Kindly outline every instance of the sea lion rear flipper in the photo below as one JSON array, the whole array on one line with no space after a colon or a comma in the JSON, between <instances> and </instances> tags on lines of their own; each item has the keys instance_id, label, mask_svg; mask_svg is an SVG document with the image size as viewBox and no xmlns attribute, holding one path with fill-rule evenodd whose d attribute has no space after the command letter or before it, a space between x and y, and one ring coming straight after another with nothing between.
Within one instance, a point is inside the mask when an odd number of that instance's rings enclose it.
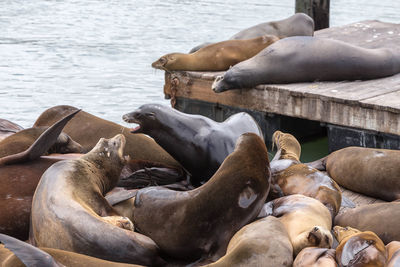
<instances>
[{"instance_id":1,"label":"sea lion rear flipper","mask_svg":"<svg viewBox=\"0 0 400 267\"><path fill-rule=\"evenodd\" d=\"M325 171L326 169L326 161L328 156L325 157L320 159L312 162L306 163L304 164L306 165L321 171Z\"/></svg>"},{"instance_id":2,"label":"sea lion rear flipper","mask_svg":"<svg viewBox=\"0 0 400 267\"><path fill-rule=\"evenodd\" d=\"M0 233L0 242L4 244L6 248L13 252L26 266L34 266L53 267L57 267L64 266L57 263L52 256L45 252L29 244L12 237Z\"/></svg>"},{"instance_id":3,"label":"sea lion rear flipper","mask_svg":"<svg viewBox=\"0 0 400 267\"><path fill-rule=\"evenodd\" d=\"M4 157L0 159L0 165L12 164L36 159L43 155L44 153L48 151L51 146L53 146L64 127L73 116L81 110L75 111L61 119L50 127L40 135L38 139L26 150L20 153L15 154Z\"/></svg>"},{"instance_id":4,"label":"sea lion rear flipper","mask_svg":"<svg viewBox=\"0 0 400 267\"><path fill-rule=\"evenodd\" d=\"M354 202L342 194L342 198L341 205L343 207L351 208L355 208L356 206Z\"/></svg>"},{"instance_id":5,"label":"sea lion rear flipper","mask_svg":"<svg viewBox=\"0 0 400 267\"><path fill-rule=\"evenodd\" d=\"M112 192L104 197L106 198L106 199L108 203L112 206L117 204L128 199L132 198L136 196L138 190L134 189L132 190L121 190L116 192Z\"/></svg>"}]
</instances>

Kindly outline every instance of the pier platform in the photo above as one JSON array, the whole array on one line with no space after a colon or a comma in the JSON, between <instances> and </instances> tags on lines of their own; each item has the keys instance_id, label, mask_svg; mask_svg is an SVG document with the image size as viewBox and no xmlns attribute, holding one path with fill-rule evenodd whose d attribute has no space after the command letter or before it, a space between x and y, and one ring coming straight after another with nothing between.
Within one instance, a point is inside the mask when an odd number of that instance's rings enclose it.
<instances>
[{"instance_id":1,"label":"pier platform","mask_svg":"<svg viewBox=\"0 0 400 267\"><path fill-rule=\"evenodd\" d=\"M400 74L385 78L363 81L322 82L281 84L264 84L251 89L233 90L217 94L211 90L211 85L215 78L224 72L179 72L165 72L165 80L164 93L166 98L171 98L171 105L184 112L201 114L218 121L222 121L236 112L245 111L251 114L259 123L265 134L265 139L268 145L274 131L279 130L291 133L301 140L318 135L328 135L329 152L348 146L356 146L400 149ZM366 48L390 47L400 53L400 24L385 23L378 21L363 21L348 25L320 30L315 32L316 37L336 39Z\"/></svg>"}]
</instances>

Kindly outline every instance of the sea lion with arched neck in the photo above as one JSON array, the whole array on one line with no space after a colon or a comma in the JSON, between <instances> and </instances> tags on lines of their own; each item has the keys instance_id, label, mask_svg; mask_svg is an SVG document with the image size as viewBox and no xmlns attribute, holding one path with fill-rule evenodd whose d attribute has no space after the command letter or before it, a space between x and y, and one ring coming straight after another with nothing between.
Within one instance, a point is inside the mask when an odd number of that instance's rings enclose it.
<instances>
[{"instance_id":1,"label":"sea lion with arched neck","mask_svg":"<svg viewBox=\"0 0 400 267\"><path fill-rule=\"evenodd\" d=\"M338 213L341 205L342 197L339 186L326 174L308 166L300 162L300 158L301 148L300 144L293 135L279 131L277 131L273 134L272 141L278 149L276 155L270 164L271 166L273 190L278 191L278 194L285 195L300 194L317 199L327 207L331 214L332 218Z\"/></svg>"},{"instance_id":2,"label":"sea lion with arched neck","mask_svg":"<svg viewBox=\"0 0 400 267\"><path fill-rule=\"evenodd\" d=\"M123 118L126 122L139 124L139 127L133 129L132 133L143 133L150 136L163 148L179 162L191 175L191 181L193 185L197 186L205 182L216 172L220 165L229 154L233 152L236 142L241 135L247 132L251 132L263 137L262 132L256 121L248 114L243 112L235 114L231 116L223 122L216 122L204 116L187 114L166 106L157 104L144 104L135 111L124 115Z\"/></svg>"},{"instance_id":3,"label":"sea lion with arched neck","mask_svg":"<svg viewBox=\"0 0 400 267\"><path fill-rule=\"evenodd\" d=\"M102 138L92 150L78 159L62 161L56 163L46 170L41 179L35 192L32 203L31 226L31 242L40 247L46 247L66 250L113 261L151 265L159 265L164 262L158 255L158 247L151 239L138 233L133 232L133 223L127 218L121 217L111 206L103 196L116 185L125 162L123 152L125 144L125 137L120 134L110 139Z\"/></svg>"},{"instance_id":4,"label":"sea lion with arched neck","mask_svg":"<svg viewBox=\"0 0 400 267\"><path fill-rule=\"evenodd\" d=\"M160 187L149 187L138 191L135 200L133 211L134 220L137 231L152 238L164 253L171 257L189 261L209 259L213 261L224 255L230 239L242 227L255 219L262 207L268 195L270 174L267 149L262 139L254 133L245 133L238 139L235 149L224 161L218 170L207 183L193 190L184 192L167 189Z\"/></svg>"},{"instance_id":5,"label":"sea lion with arched neck","mask_svg":"<svg viewBox=\"0 0 400 267\"><path fill-rule=\"evenodd\" d=\"M324 81L364 80L381 78L393 75L400 72L400 55L394 51L385 48L373 49L369 49L360 47L343 42L329 39L305 36L296 36L282 39L269 46L253 57L237 64L224 73L223 75L216 78L211 87L214 92L219 93L233 89L253 88L260 84L305 82Z\"/></svg>"},{"instance_id":6,"label":"sea lion with arched neck","mask_svg":"<svg viewBox=\"0 0 400 267\"><path fill-rule=\"evenodd\" d=\"M334 226L334 233L339 243L338 247L336 249L336 259L339 265L340 266L369 267L382 267L386 266L386 262L387 254L385 246L383 243L375 233L368 231L362 232L356 229L349 227Z\"/></svg>"},{"instance_id":7,"label":"sea lion with arched neck","mask_svg":"<svg viewBox=\"0 0 400 267\"><path fill-rule=\"evenodd\" d=\"M209 45L204 47L193 53L188 54L182 53L172 53L163 56L151 64L153 68L169 71L223 71L240 62L249 59L273 43L279 40L278 37L271 35L265 35L263 36L245 40L229 40Z\"/></svg>"}]
</instances>

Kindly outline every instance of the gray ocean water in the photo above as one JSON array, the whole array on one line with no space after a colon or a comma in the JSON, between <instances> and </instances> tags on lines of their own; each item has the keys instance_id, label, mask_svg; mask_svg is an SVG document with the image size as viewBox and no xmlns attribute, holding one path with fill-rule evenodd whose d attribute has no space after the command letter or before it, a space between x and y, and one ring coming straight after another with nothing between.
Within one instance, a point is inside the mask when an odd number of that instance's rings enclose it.
<instances>
[{"instance_id":1,"label":"gray ocean water","mask_svg":"<svg viewBox=\"0 0 400 267\"><path fill-rule=\"evenodd\" d=\"M229 1L213 0L186 1L182 0L42 0L0 0L0 118L7 119L29 128L41 112L50 107L62 104L72 105L104 118L123 124L121 116L145 103L155 102L170 105L163 95L164 73L151 68L150 64L164 54L174 52L186 52L196 45L206 41L222 41L240 30L262 22L283 19L293 14L295 0L250 1L234 0ZM400 0L331 0L331 27L368 19L376 19L388 22L400 23Z\"/></svg>"}]
</instances>

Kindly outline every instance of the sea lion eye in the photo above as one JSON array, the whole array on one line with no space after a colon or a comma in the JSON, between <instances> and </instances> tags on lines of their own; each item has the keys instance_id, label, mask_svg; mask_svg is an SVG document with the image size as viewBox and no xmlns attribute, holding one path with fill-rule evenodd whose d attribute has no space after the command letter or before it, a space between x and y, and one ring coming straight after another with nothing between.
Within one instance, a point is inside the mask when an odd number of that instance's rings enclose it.
<instances>
[{"instance_id":1,"label":"sea lion eye","mask_svg":"<svg viewBox=\"0 0 400 267\"><path fill-rule=\"evenodd\" d=\"M167 60L163 57L161 59L160 57L160 62L161 64L165 64Z\"/></svg>"},{"instance_id":2,"label":"sea lion eye","mask_svg":"<svg viewBox=\"0 0 400 267\"><path fill-rule=\"evenodd\" d=\"M155 113L151 112L147 112L149 113L145 113L145 116L151 119L155 119Z\"/></svg>"}]
</instances>

